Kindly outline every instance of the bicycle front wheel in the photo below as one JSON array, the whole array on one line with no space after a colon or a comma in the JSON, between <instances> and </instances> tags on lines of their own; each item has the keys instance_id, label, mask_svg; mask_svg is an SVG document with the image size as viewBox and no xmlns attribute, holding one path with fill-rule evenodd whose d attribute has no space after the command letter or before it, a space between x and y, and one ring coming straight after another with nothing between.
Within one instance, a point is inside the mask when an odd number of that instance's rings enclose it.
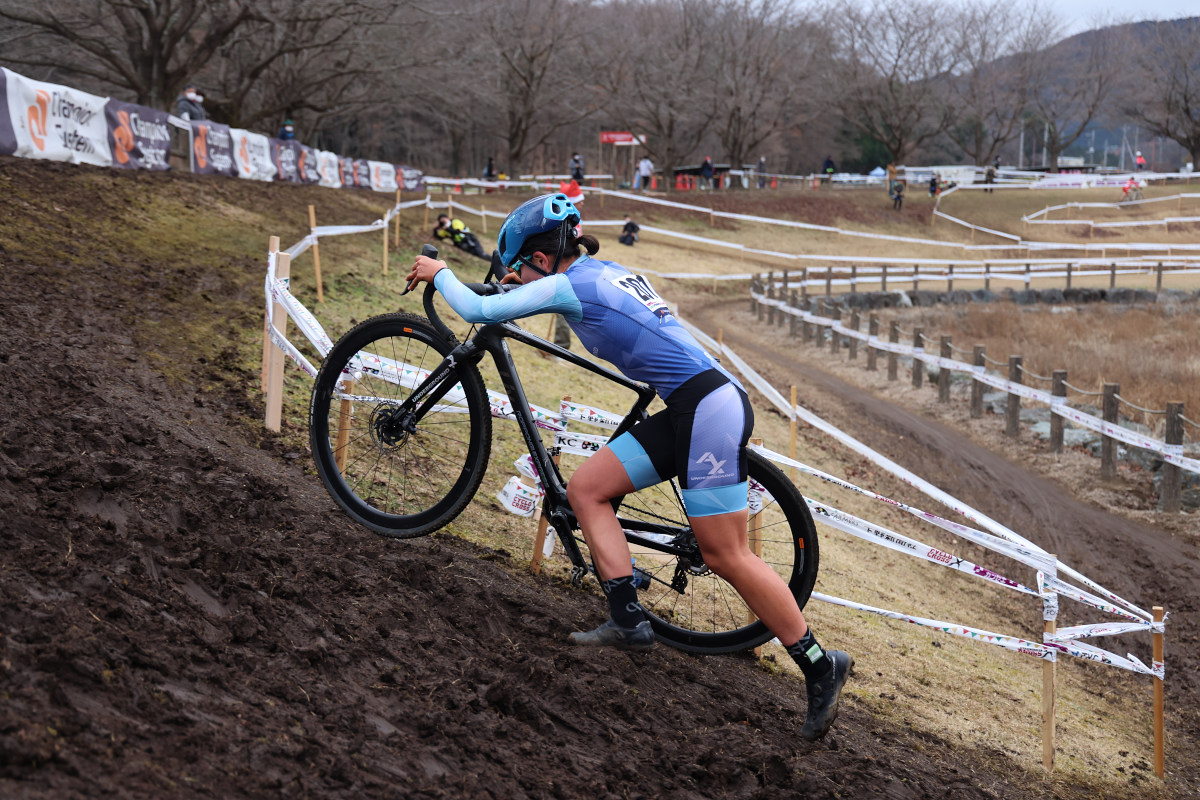
<instances>
[{"instance_id":1,"label":"bicycle front wheel","mask_svg":"<svg viewBox=\"0 0 1200 800\"><path fill-rule=\"evenodd\" d=\"M457 381L423 418L399 414L400 405L454 347L421 316L395 312L366 320L344 335L326 357L315 383L310 410L310 443L318 472L329 493L352 518L386 537L409 538L427 534L451 522L472 499L485 473L491 446L491 415L484 382L474 363L457 366Z\"/></svg>"},{"instance_id":2,"label":"bicycle front wheel","mask_svg":"<svg viewBox=\"0 0 1200 800\"><path fill-rule=\"evenodd\" d=\"M634 545L632 549L636 568L635 577L642 585L638 598L649 613L657 638L684 651L702 653L727 653L753 648L770 640L774 635L754 615L733 586L712 572L705 564ZM747 454L751 513L747 530L747 543L785 581L801 609L805 606L816 582L819 556L816 528L803 497L784 473L756 452ZM682 543L692 535L674 480L627 495L617 512L626 528L637 528L664 542Z\"/></svg>"}]
</instances>

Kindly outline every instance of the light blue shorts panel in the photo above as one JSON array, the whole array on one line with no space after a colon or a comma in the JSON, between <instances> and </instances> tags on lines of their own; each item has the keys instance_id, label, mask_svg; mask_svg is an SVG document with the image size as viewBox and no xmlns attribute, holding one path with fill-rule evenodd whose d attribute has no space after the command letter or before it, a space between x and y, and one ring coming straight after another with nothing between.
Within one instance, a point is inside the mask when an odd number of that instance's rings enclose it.
<instances>
[{"instance_id":1,"label":"light blue shorts panel","mask_svg":"<svg viewBox=\"0 0 1200 800\"><path fill-rule=\"evenodd\" d=\"M748 508L748 480L740 483L720 487L683 489L682 496L688 517L704 517L744 510Z\"/></svg>"},{"instance_id":2,"label":"light blue shorts panel","mask_svg":"<svg viewBox=\"0 0 1200 800\"><path fill-rule=\"evenodd\" d=\"M607 445L620 461L636 491L659 483L666 479L659 475L643 447L631 434L627 432L618 437Z\"/></svg>"}]
</instances>

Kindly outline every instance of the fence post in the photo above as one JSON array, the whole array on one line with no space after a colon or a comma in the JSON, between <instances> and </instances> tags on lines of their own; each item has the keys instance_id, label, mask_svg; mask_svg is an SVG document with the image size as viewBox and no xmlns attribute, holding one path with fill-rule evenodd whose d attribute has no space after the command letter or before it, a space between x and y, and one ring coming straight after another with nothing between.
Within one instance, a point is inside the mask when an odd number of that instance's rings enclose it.
<instances>
[{"instance_id":1,"label":"fence post","mask_svg":"<svg viewBox=\"0 0 1200 800\"><path fill-rule=\"evenodd\" d=\"M1021 400L1019 395L1009 392L1006 405L1006 435L1016 439L1019 435L1019 420ZM1009 357L1009 370L1008 381L1019 384L1023 383L1022 356L1017 355Z\"/></svg>"},{"instance_id":2,"label":"fence post","mask_svg":"<svg viewBox=\"0 0 1200 800\"><path fill-rule=\"evenodd\" d=\"M915 292L919 290L919 265L913 265L913 275L912 279L913 285L913 291Z\"/></svg>"},{"instance_id":3,"label":"fence post","mask_svg":"<svg viewBox=\"0 0 1200 800\"><path fill-rule=\"evenodd\" d=\"M1162 288L1163 268L1163 263L1161 262L1157 262L1156 271L1156 292L1161 292Z\"/></svg>"},{"instance_id":4,"label":"fence post","mask_svg":"<svg viewBox=\"0 0 1200 800\"><path fill-rule=\"evenodd\" d=\"M1163 681L1154 676L1153 692L1154 700L1154 750L1155 774L1160 778L1164 778L1165 768L1164 694ZM1156 631L1153 635L1153 663L1162 663L1164 655L1164 634ZM1154 623L1162 623L1165 615L1163 606L1153 606L1152 611Z\"/></svg>"},{"instance_id":5,"label":"fence post","mask_svg":"<svg viewBox=\"0 0 1200 800\"><path fill-rule=\"evenodd\" d=\"M1066 263L1066 288L1070 289L1072 285L1072 279L1073 265L1070 263Z\"/></svg>"},{"instance_id":6,"label":"fence post","mask_svg":"<svg viewBox=\"0 0 1200 800\"><path fill-rule=\"evenodd\" d=\"M801 273L801 295L802 299L807 299L808 291L807 292L808 282L808 267L803 267Z\"/></svg>"},{"instance_id":7,"label":"fence post","mask_svg":"<svg viewBox=\"0 0 1200 800\"><path fill-rule=\"evenodd\" d=\"M1064 420L1059 414L1053 413L1053 407L1050 419L1050 451L1054 453L1062 453L1064 444ZM1065 398L1067 394L1067 370L1053 370L1052 375L1052 396Z\"/></svg>"},{"instance_id":8,"label":"fence post","mask_svg":"<svg viewBox=\"0 0 1200 800\"><path fill-rule=\"evenodd\" d=\"M261 383L261 391L266 394L268 387L268 377L270 358L270 350L272 346L269 334L269 319L267 314L264 310L263 337L263 346L260 381ZM279 236L269 236L268 253L277 253L279 250Z\"/></svg>"},{"instance_id":9,"label":"fence post","mask_svg":"<svg viewBox=\"0 0 1200 800\"><path fill-rule=\"evenodd\" d=\"M757 302L754 297L754 294L758 291L759 283L759 274L751 275L750 284L750 310L752 313L756 310Z\"/></svg>"},{"instance_id":10,"label":"fence post","mask_svg":"<svg viewBox=\"0 0 1200 800\"><path fill-rule=\"evenodd\" d=\"M887 272L888 268L887 265L881 265L881 287L880 292L887 292Z\"/></svg>"},{"instance_id":11,"label":"fence post","mask_svg":"<svg viewBox=\"0 0 1200 800\"><path fill-rule=\"evenodd\" d=\"M869 343L867 350L867 371L876 371L877 367L878 349ZM873 313L869 315L868 332L872 340L877 339L879 331L879 321L877 315Z\"/></svg>"},{"instance_id":12,"label":"fence post","mask_svg":"<svg viewBox=\"0 0 1200 800\"><path fill-rule=\"evenodd\" d=\"M926 366L924 362L919 358L920 352L923 351L924 340L922 327L914 328L913 339L913 348L919 352L914 354L912 362L912 386L918 389L922 387L924 374Z\"/></svg>"},{"instance_id":13,"label":"fence post","mask_svg":"<svg viewBox=\"0 0 1200 800\"><path fill-rule=\"evenodd\" d=\"M805 342L810 342L813 338L813 325L806 316L801 323L802 337ZM812 313L812 308L813 304L811 298L804 298L802 301L802 311L807 315Z\"/></svg>"},{"instance_id":14,"label":"fence post","mask_svg":"<svg viewBox=\"0 0 1200 800\"><path fill-rule=\"evenodd\" d=\"M981 418L983 414L982 400L984 388L984 384L975 377L972 381L970 408L970 418L975 419ZM973 350L973 362L977 373L986 369L985 349L984 345L974 345Z\"/></svg>"},{"instance_id":15,"label":"fence post","mask_svg":"<svg viewBox=\"0 0 1200 800\"><path fill-rule=\"evenodd\" d=\"M841 315L841 310L840 306L834 306L831 316L833 323L830 327L831 355L837 355L839 351L841 336L837 331L835 326L840 323Z\"/></svg>"},{"instance_id":16,"label":"fence post","mask_svg":"<svg viewBox=\"0 0 1200 800\"><path fill-rule=\"evenodd\" d=\"M1043 766L1048 771L1053 771L1055 762L1056 669L1056 660L1042 660L1042 705L1043 727ZM1057 597L1043 599L1044 634L1043 641L1046 642L1046 634L1054 634L1057 629ZM1057 578L1057 555L1049 554L1054 563L1044 574L1047 579Z\"/></svg>"},{"instance_id":17,"label":"fence post","mask_svg":"<svg viewBox=\"0 0 1200 800\"><path fill-rule=\"evenodd\" d=\"M858 343L859 341L857 337L849 337L849 358L856 361L857 355ZM851 329L857 334L860 330L860 313L856 310L852 312L850 323Z\"/></svg>"},{"instance_id":18,"label":"fence post","mask_svg":"<svg viewBox=\"0 0 1200 800\"><path fill-rule=\"evenodd\" d=\"M388 225L385 222L382 228L382 273L385 278L388 274L389 238ZM386 209L384 215L386 220Z\"/></svg>"},{"instance_id":19,"label":"fence post","mask_svg":"<svg viewBox=\"0 0 1200 800\"><path fill-rule=\"evenodd\" d=\"M395 203L396 207L393 217L394 224L393 243L393 248L399 249L400 237L400 227L399 212L398 208L401 202L401 189L397 189L396 194L396 199ZM486 225L483 230L486 234Z\"/></svg>"},{"instance_id":20,"label":"fence post","mask_svg":"<svg viewBox=\"0 0 1200 800\"><path fill-rule=\"evenodd\" d=\"M314 240L311 246L313 256L314 270L318 303L323 303L323 285L319 252L319 245L318 241ZM315 210L313 205L308 205L308 211L310 226L310 234L316 229Z\"/></svg>"},{"instance_id":21,"label":"fence post","mask_svg":"<svg viewBox=\"0 0 1200 800\"><path fill-rule=\"evenodd\" d=\"M757 319L762 322L764 312L762 303L756 300L755 301L755 308ZM757 275L758 283L758 294L760 295L764 294L764 287L762 281L761 273Z\"/></svg>"},{"instance_id":22,"label":"fence post","mask_svg":"<svg viewBox=\"0 0 1200 800\"><path fill-rule=\"evenodd\" d=\"M765 293L768 300L773 300L775 295L774 290L774 285L773 272L768 272L766 292ZM776 313L774 305L768 305L767 312L767 323L769 326L774 325Z\"/></svg>"},{"instance_id":23,"label":"fence post","mask_svg":"<svg viewBox=\"0 0 1200 800\"><path fill-rule=\"evenodd\" d=\"M1026 290L1030 289L1031 285L1031 265L1027 262L1025 266L1024 284Z\"/></svg>"},{"instance_id":24,"label":"fence post","mask_svg":"<svg viewBox=\"0 0 1200 800\"><path fill-rule=\"evenodd\" d=\"M950 384L951 370L939 365L938 382L938 400L942 403L947 403L950 399ZM952 337L943 335L940 339L940 357L947 359L952 358Z\"/></svg>"},{"instance_id":25,"label":"fence post","mask_svg":"<svg viewBox=\"0 0 1200 800\"><path fill-rule=\"evenodd\" d=\"M985 291L990 291L990 264L985 262L984 267L984 287Z\"/></svg>"},{"instance_id":26,"label":"fence post","mask_svg":"<svg viewBox=\"0 0 1200 800\"><path fill-rule=\"evenodd\" d=\"M948 269L947 282L947 292L953 292L954 272L954 265L949 265Z\"/></svg>"},{"instance_id":27,"label":"fence post","mask_svg":"<svg viewBox=\"0 0 1200 800\"><path fill-rule=\"evenodd\" d=\"M814 345L819 349L824 346L826 330L826 326L817 322L814 326ZM825 308L825 299L820 297L816 301L816 315L819 317L825 317L826 313Z\"/></svg>"},{"instance_id":28,"label":"fence post","mask_svg":"<svg viewBox=\"0 0 1200 800\"><path fill-rule=\"evenodd\" d=\"M1116 461L1117 445L1115 440L1107 435L1103 435L1101 445L1101 479L1110 480L1117 476ZM1103 385L1102 416L1104 421L1116 425L1117 421L1119 404L1117 397L1120 391L1120 385L1116 383L1107 383Z\"/></svg>"},{"instance_id":29,"label":"fence post","mask_svg":"<svg viewBox=\"0 0 1200 800\"><path fill-rule=\"evenodd\" d=\"M858 290L857 265L852 265L851 270L850 287L852 292L857 292Z\"/></svg>"},{"instance_id":30,"label":"fence post","mask_svg":"<svg viewBox=\"0 0 1200 800\"><path fill-rule=\"evenodd\" d=\"M789 338L795 338L796 334L796 328L798 319L796 314L789 314ZM796 291L792 290L790 294L789 305L790 308L795 309L798 307L798 300Z\"/></svg>"},{"instance_id":31,"label":"fence post","mask_svg":"<svg viewBox=\"0 0 1200 800\"><path fill-rule=\"evenodd\" d=\"M1115 288L1116 276L1116 266L1115 262L1110 264L1110 289Z\"/></svg>"},{"instance_id":32,"label":"fence post","mask_svg":"<svg viewBox=\"0 0 1200 800\"><path fill-rule=\"evenodd\" d=\"M545 508L544 503L539 509L539 515L538 528L536 533L530 567L533 574L540 574L541 566L544 557L545 543L549 528L548 519L544 512ZM562 396L561 404L570 403L571 396ZM557 466L560 462L560 454L554 453L553 460ZM560 403L560 415L562 408Z\"/></svg>"},{"instance_id":33,"label":"fence post","mask_svg":"<svg viewBox=\"0 0 1200 800\"><path fill-rule=\"evenodd\" d=\"M1178 512L1181 508L1182 468L1164 460L1160 504L1163 511ZM1165 443L1169 449L1173 449L1182 454L1183 431L1182 419L1184 408L1183 402L1168 402L1166 406L1166 420Z\"/></svg>"},{"instance_id":34,"label":"fence post","mask_svg":"<svg viewBox=\"0 0 1200 800\"><path fill-rule=\"evenodd\" d=\"M272 344L270 348L266 400L265 427L270 431L279 432L281 428L281 421L284 361L286 357L282 349ZM286 337L288 315L285 307L280 303L275 303L272 312L273 326L280 335ZM287 282L290 278L290 255L286 252L279 252L276 256L276 279Z\"/></svg>"},{"instance_id":35,"label":"fence post","mask_svg":"<svg viewBox=\"0 0 1200 800\"><path fill-rule=\"evenodd\" d=\"M825 273L826 277L825 282L825 297L831 297L832 291L832 278L833 276L832 267L827 265Z\"/></svg>"},{"instance_id":36,"label":"fence post","mask_svg":"<svg viewBox=\"0 0 1200 800\"><path fill-rule=\"evenodd\" d=\"M898 354L894 352L888 352L888 381L894 381L898 379ZM899 343L899 323L895 321L890 322L889 339L890 343Z\"/></svg>"}]
</instances>

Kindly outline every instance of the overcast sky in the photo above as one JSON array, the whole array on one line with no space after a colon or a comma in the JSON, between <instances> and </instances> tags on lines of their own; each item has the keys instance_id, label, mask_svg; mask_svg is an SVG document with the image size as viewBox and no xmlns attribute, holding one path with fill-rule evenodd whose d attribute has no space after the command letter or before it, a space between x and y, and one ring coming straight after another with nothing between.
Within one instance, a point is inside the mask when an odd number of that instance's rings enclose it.
<instances>
[{"instance_id":1,"label":"overcast sky","mask_svg":"<svg viewBox=\"0 0 1200 800\"><path fill-rule=\"evenodd\" d=\"M1055 0L1047 5L1067 23L1067 33L1072 34L1095 27L1096 15L1106 13L1114 20L1139 21L1149 19L1174 19L1184 17L1200 16L1200 0Z\"/></svg>"}]
</instances>

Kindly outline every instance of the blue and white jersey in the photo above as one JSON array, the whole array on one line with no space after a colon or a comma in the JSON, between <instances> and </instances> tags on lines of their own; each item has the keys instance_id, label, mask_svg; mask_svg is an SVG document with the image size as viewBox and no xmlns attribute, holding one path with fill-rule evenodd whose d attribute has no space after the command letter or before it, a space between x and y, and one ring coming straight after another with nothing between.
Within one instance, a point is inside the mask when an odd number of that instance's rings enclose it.
<instances>
[{"instance_id":1,"label":"blue and white jersey","mask_svg":"<svg viewBox=\"0 0 1200 800\"><path fill-rule=\"evenodd\" d=\"M633 274L619 264L582 255L565 271L533 282L503 294L480 297L462 285L449 269L440 270L433 281L453 310L470 323L488 323L517 319L541 313L561 313L588 352L613 364L625 376L652 386L664 400L689 378L711 369L718 369L740 388L740 383L717 362L675 318L645 278Z\"/></svg>"}]
</instances>

